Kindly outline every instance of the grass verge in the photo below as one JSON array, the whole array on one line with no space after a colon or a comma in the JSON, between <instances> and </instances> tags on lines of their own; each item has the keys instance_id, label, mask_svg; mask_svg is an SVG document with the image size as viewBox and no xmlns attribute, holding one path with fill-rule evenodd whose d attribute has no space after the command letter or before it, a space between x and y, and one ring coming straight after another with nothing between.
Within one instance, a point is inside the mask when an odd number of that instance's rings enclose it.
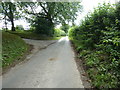
<instances>
[{"instance_id":1,"label":"grass verge","mask_svg":"<svg viewBox=\"0 0 120 90\"><path fill-rule=\"evenodd\" d=\"M0 67L6 68L4 67L10 66L18 60L19 60L19 58L23 56L28 50L30 47L30 46L25 43L19 36L5 32L2 32L2 66Z\"/></svg>"},{"instance_id":2,"label":"grass verge","mask_svg":"<svg viewBox=\"0 0 120 90\"><path fill-rule=\"evenodd\" d=\"M64 36L56 37L52 37L44 35L37 34L29 31L25 31L21 30L22 31L17 31L11 32L13 31L7 31L10 33L20 36L22 38L30 39L41 40L58 40L62 37Z\"/></svg>"}]
</instances>

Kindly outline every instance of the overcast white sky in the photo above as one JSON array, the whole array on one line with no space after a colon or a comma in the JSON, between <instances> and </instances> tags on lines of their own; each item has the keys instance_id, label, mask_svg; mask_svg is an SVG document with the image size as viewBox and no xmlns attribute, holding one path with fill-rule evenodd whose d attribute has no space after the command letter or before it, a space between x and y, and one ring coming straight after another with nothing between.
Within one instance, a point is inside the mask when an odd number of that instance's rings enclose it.
<instances>
[{"instance_id":1,"label":"overcast white sky","mask_svg":"<svg viewBox=\"0 0 120 90\"><path fill-rule=\"evenodd\" d=\"M78 15L77 20L75 22L78 26L80 22L80 20L84 18L84 16L86 16L88 12L93 11L93 8L97 7L99 3L104 3L104 2L108 3L108 2L112 4L113 4L117 1L120 1L118 0L82 0L83 10L83 12L82 13ZM18 20L20 21L15 21L15 26L18 25L23 25L24 28L29 28L29 24L24 20ZM4 25L1 21L0 23L0 27L1 29ZM9 24L9 26L10 26L10 25Z\"/></svg>"},{"instance_id":2,"label":"overcast white sky","mask_svg":"<svg viewBox=\"0 0 120 90\"><path fill-rule=\"evenodd\" d=\"M79 24L81 19L83 19L87 14L89 12L93 11L95 7L97 7L99 3L101 4L105 2L105 3L109 3L113 4L117 1L119 0L82 0L81 6L82 4L83 6L83 11L80 15L79 13L77 20L75 22L78 26Z\"/></svg>"}]
</instances>

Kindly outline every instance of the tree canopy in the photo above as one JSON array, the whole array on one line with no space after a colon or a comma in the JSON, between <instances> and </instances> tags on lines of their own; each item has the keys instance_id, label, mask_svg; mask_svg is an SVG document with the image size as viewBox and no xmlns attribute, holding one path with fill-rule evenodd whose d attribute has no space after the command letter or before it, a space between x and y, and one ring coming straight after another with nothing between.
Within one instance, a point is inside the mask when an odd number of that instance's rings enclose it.
<instances>
[{"instance_id":1,"label":"tree canopy","mask_svg":"<svg viewBox=\"0 0 120 90\"><path fill-rule=\"evenodd\" d=\"M80 3L76 2L25 2L27 3L23 2L19 2L19 6L20 10L22 10L25 14L26 12L26 17L29 22L30 22L32 27L35 27L35 32L40 33L45 33L43 34L47 33L48 35L52 35L53 33L53 31L52 31L55 25L57 25L61 23L61 24L65 23L64 24L71 22L74 22L76 18L77 14L78 11L79 13L82 9L82 5L81 7Z\"/></svg>"},{"instance_id":2,"label":"tree canopy","mask_svg":"<svg viewBox=\"0 0 120 90\"><path fill-rule=\"evenodd\" d=\"M47 19L53 23L60 23L74 21L76 19L77 13L77 12L81 11L82 5L81 7L80 3L76 2L25 2L27 3L23 2L20 2L19 4L21 8L21 10L22 10L26 13L30 15L38 17Z\"/></svg>"},{"instance_id":3,"label":"tree canopy","mask_svg":"<svg viewBox=\"0 0 120 90\"><path fill-rule=\"evenodd\" d=\"M13 3L11 2L2 2L1 4L1 8L0 13L4 15L6 20L11 22L12 27L11 30L15 32L14 23L15 18L19 18L20 16L18 15L22 12L23 17L21 18L24 18L29 21L30 24L31 22L31 26L36 28L35 29L36 31L41 33L41 32L45 33L45 32L50 34L54 33L50 30L53 30L54 26L60 24L60 23L63 24L63 23L65 24L70 22L74 22L76 18L77 14L77 12L81 12L82 8L81 4L80 6L80 1L79 3L77 2L19 2L21 1Z\"/></svg>"}]
</instances>

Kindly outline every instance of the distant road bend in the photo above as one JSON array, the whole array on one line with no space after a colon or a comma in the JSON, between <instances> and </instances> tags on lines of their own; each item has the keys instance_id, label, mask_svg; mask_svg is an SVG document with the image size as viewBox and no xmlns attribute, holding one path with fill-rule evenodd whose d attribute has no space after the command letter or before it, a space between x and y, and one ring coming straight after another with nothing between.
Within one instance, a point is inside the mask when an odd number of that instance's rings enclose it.
<instances>
[{"instance_id":1,"label":"distant road bend","mask_svg":"<svg viewBox=\"0 0 120 90\"><path fill-rule=\"evenodd\" d=\"M82 80L81 80L79 71L77 70L77 66L75 61L74 58L74 52L73 52L71 47L70 44L68 37L64 37L60 39L60 40L44 49L41 50L31 57L30 60L22 64L18 65L17 65L13 68L7 73L3 75L2 80L2 87L5 88L84 88L83 83L82 85Z\"/></svg>"}]
</instances>

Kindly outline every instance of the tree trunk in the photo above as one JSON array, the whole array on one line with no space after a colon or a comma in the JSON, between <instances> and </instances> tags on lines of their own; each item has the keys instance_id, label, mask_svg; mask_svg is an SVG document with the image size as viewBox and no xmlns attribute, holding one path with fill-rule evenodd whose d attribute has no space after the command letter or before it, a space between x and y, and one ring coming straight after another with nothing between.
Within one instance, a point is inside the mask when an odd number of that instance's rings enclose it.
<instances>
[{"instance_id":1,"label":"tree trunk","mask_svg":"<svg viewBox=\"0 0 120 90\"><path fill-rule=\"evenodd\" d=\"M10 17L9 16L11 23L12 27L11 30L14 31L15 31L14 22L14 17L13 13L14 13L12 9L14 8L12 8L13 6L13 5L10 1L9 7L10 13L9 11Z\"/></svg>"},{"instance_id":2,"label":"tree trunk","mask_svg":"<svg viewBox=\"0 0 120 90\"><path fill-rule=\"evenodd\" d=\"M5 15L5 24L6 32L8 30L7 26L7 22L6 17Z\"/></svg>"},{"instance_id":3,"label":"tree trunk","mask_svg":"<svg viewBox=\"0 0 120 90\"><path fill-rule=\"evenodd\" d=\"M15 31L14 22L15 21L11 20L12 27L11 30L14 31Z\"/></svg>"}]
</instances>

